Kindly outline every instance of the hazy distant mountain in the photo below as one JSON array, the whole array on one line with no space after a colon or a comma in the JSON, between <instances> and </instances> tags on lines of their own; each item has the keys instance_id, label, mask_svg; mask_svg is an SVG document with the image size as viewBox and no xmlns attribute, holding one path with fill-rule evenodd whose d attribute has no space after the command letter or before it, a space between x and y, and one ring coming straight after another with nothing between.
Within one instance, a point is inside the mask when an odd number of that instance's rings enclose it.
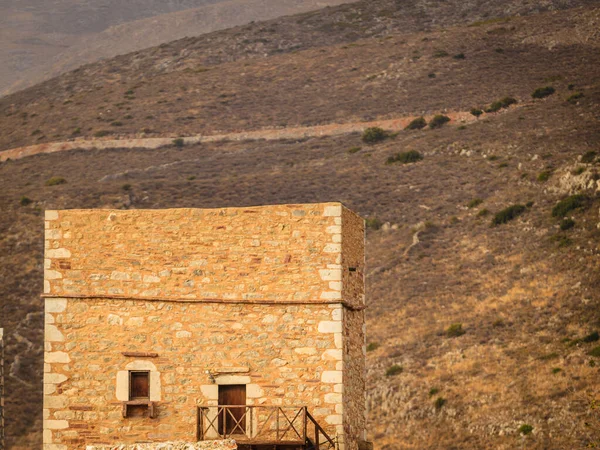
<instances>
[{"instance_id":1,"label":"hazy distant mountain","mask_svg":"<svg viewBox=\"0 0 600 450\"><path fill-rule=\"evenodd\" d=\"M182 37L197 35L246 23L255 20L262 20L348 2L352 0L101 0L87 1L65 0L44 1L36 0L7 0L0 3L0 94L4 95L29 86L87 63L171 41Z\"/></svg>"}]
</instances>

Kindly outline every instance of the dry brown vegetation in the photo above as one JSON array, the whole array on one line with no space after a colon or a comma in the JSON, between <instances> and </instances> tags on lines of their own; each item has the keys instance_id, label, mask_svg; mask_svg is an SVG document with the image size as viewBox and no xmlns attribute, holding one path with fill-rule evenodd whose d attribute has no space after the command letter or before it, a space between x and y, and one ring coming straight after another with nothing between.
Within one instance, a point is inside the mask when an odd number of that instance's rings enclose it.
<instances>
[{"instance_id":1,"label":"dry brown vegetation","mask_svg":"<svg viewBox=\"0 0 600 450\"><path fill-rule=\"evenodd\" d=\"M445 110L464 110L487 105L496 99L511 96L524 101L551 76L557 89L565 90L568 84L583 86L598 83L600 73L587 68L600 66L600 53L596 40L585 43L588 35L584 33L568 45L552 46L552 42L575 29L585 30L599 12L594 9L576 9L511 19L474 26L459 26L425 32L390 34L389 30L366 13L358 14L359 6L347 5L343 17L359 14L362 26L349 42L347 33L334 33L322 24L323 18L315 13L288 18L279 26L277 22L241 27L236 34L231 31L192 38L92 65L0 100L0 149L79 137L141 135L153 136L165 134L175 137L192 134L250 130L262 127L310 125L337 121L366 120L390 116L439 113ZM466 59L435 56L441 47L451 55L462 51ZM374 34L377 38L357 40L366 33ZM338 23L342 19L332 12L331 19ZM378 2L367 2L372 10ZM401 24L411 18L402 16ZM302 42L300 49L292 42ZM258 57L272 52L269 58Z\"/></svg>"},{"instance_id":2,"label":"dry brown vegetation","mask_svg":"<svg viewBox=\"0 0 600 450\"><path fill-rule=\"evenodd\" d=\"M109 105L126 96L124 109L109 118L124 123L119 132L134 133L156 116L155 130L175 135L202 131L250 129L262 126L348 120L406 112L411 115L484 106L509 95L524 101L536 89L552 83L557 93L545 99L481 119L472 125L402 132L379 143L364 145L360 134L289 141L226 142L149 150L76 151L31 157L0 164L0 291L2 320L8 336L9 394L7 409L11 445L39 446L41 395L43 209L209 207L340 200L375 224L368 232L368 343L370 436L381 449L560 449L583 448L600 442L600 419L593 403L598 401L600 359L589 353L598 343L585 337L600 329L598 200L592 188L585 206L568 212L576 225L562 232L560 218L551 216L554 205L568 194L564 177L596 179L597 161L579 162L579 157L600 147L597 119L600 104L598 63L598 37L575 44L573 34L599 11L574 9L471 26L381 38L219 65L198 73L180 71L150 77L135 88L133 67L112 75L124 79L108 87L102 76L86 78L89 68L0 101L13 115L1 118L3 148L34 142L33 129L65 136L77 116L81 131L98 129L94 102L112 90ZM491 227L493 214L515 203L528 208L509 222ZM385 164L390 155L416 150L424 159L410 164ZM566 102L571 82L585 94L576 104ZM431 56L442 48L452 55L464 52L465 60ZM23 125L17 114L40 109L38 115ZM196 101L194 120L179 120ZM47 187L50 178L64 176L66 183ZM452 324L461 324L464 334L448 332ZM542 183L536 177L545 170L554 174ZM385 372L395 365L403 369L390 377ZM48 101L52 100L56 114L47 115ZM572 175L573 167L585 167L582 174ZM104 64L116 66L131 56ZM34 202L21 206L23 195ZM413 50L422 56L413 62Z\"/></svg>"}]
</instances>

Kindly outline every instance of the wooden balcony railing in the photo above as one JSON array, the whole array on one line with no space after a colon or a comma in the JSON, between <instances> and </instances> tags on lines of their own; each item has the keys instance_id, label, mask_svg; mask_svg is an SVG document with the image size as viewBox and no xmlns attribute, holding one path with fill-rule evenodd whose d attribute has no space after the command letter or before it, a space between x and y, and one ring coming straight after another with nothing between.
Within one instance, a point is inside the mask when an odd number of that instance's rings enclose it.
<instances>
[{"instance_id":1,"label":"wooden balcony railing","mask_svg":"<svg viewBox=\"0 0 600 450\"><path fill-rule=\"evenodd\" d=\"M252 445L290 445L301 446L307 450L314 450L335 449L336 445L334 441L317 422L305 407L253 406L217 405L219 406L198 407L197 426L197 437L199 441L231 438L241 443Z\"/></svg>"}]
</instances>

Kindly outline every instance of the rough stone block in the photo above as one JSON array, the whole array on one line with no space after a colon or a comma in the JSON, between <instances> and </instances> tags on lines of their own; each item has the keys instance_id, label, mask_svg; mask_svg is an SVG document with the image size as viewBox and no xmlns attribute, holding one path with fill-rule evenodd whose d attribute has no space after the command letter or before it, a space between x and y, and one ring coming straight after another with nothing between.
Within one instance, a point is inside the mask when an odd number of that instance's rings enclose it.
<instances>
[{"instance_id":1,"label":"rough stone block","mask_svg":"<svg viewBox=\"0 0 600 450\"><path fill-rule=\"evenodd\" d=\"M322 280L327 281L341 281L342 279L341 269L323 269L318 271Z\"/></svg>"},{"instance_id":2,"label":"rough stone block","mask_svg":"<svg viewBox=\"0 0 600 450\"><path fill-rule=\"evenodd\" d=\"M47 363L69 363L71 360L68 354L64 352L60 351L56 351L58 352L46 352L44 356L44 361Z\"/></svg>"},{"instance_id":3,"label":"rough stone block","mask_svg":"<svg viewBox=\"0 0 600 450\"><path fill-rule=\"evenodd\" d=\"M57 409L64 408L67 403L67 398L68 397L60 395L62 396L45 396L44 399L44 408L51 409Z\"/></svg>"},{"instance_id":4,"label":"rough stone block","mask_svg":"<svg viewBox=\"0 0 600 450\"><path fill-rule=\"evenodd\" d=\"M45 220L48 221L53 221L58 219L59 215L58 216L58 211L54 210L46 210L45 213Z\"/></svg>"},{"instance_id":5,"label":"rough stone block","mask_svg":"<svg viewBox=\"0 0 600 450\"><path fill-rule=\"evenodd\" d=\"M62 238L62 234L61 230L57 229L46 229L45 232L45 239L50 240L57 240Z\"/></svg>"},{"instance_id":6,"label":"rough stone block","mask_svg":"<svg viewBox=\"0 0 600 450\"><path fill-rule=\"evenodd\" d=\"M342 213L342 206L340 205L336 205L334 206L326 206L324 209L323 216L330 217L340 217Z\"/></svg>"},{"instance_id":7,"label":"rough stone block","mask_svg":"<svg viewBox=\"0 0 600 450\"><path fill-rule=\"evenodd\" d=\"M343 357L343 353L342 349L331 349L327 350L323 353L321 358L324 360L330 360L341 361Z\"/></svg>"},{"instance_id":8,"label":"rough stone block","mask_svg":"<svg viewBox=\"0 0 600 450\"><path fill-rule=\"evenodd\" d=\"M341 292L337 291L328 291L330 292L324 291L326 292L322 292L320 298L324 300L341 300L342 296Z\"/></svg>"},{"instance_id":9,"label":"rough stone block","mask_svg":"<svg viewBox=\"0 0 600 450\"><path fill-rule=\"evenodd\" d=\"M341 371L324 371L321 376L321 380L323 383L332 384L337 384L342 383L343 377L343 375Z\"/></svg>"},{"instance_id":10,"label":"rough stone block","mask_svg":"<svg viewBox=\"0 0 600 450\"><path fill-rule=\"evenodd\" d=\"M58 384L62 383L68 379L68 377L62 374L52 373L48 373L44 375L44 383L49 384Z\"/></svg>"},{"instance_id":11,"label":"rough stone block","mask_svg":"<svg viewBox=\"0 0 600 450\"><path fill-rule=\"evenodd\" d=\"M321 333L341 333L343 328L341 322L337 321L321 321L318 325L318 331Z\"/></svg>"},{"instance_id":12,"label":"rough stone block","mask_svg":"<svg viewBox=\"0 0 600 450\"><path fill-rule=\"evenodd\" d=\"M49 298L45 300L45 313L57 313L64 312L67 306L67 299L55 298Z\"/></svg>"},{"instance_id":13,"label":"rough stone block","mask_svg":"<svg viewBox=\"0 0 600 450\"><path fill-rule=\"evenodd\" d=\"M45 251L45 255L47 258L54 259L64 259L69 258L71 257L71 253L68 249L62 248L59 248L55 249L48 249Z\"/></svg>"},{"instance_id":14,"label":"rough stone block","mask_svg":"<svg viewBox=\"0 0 600 450\"><path fill-rule=\"evenodd\" d=\"M302 347L300 348L295 348L294 351L295 352L302 355L313 355L317 354L317 349L313 347Z\"/></svg>"},{"instance_id":15,"label":"rough stone block","mask_svg":"<svg viewBox=\"0 0 600 450\"><path fill-rule=\"evenodd\" d=\"M336 393L328 393L330 394L325 394L324 399L325 403L333 404L337 404L342 403L343 399L342 398L342 394Z\"/></svg>"},{"instance_id":16,"label":"rough stone block","mask_svg":"<svg viewBox=\"0 0 600 450\"><path fill-rule=\"evenodd\" d=\"M64 335L60 332L56 326L48 323L50 319L54 320L53 316L47 314L46 316L47 318L45 326L45 342L63 342L65 339Z\"/></svg>"},{"instance_id":17,"label":"rough stone block","mask_svg":"<svg viewBox=\"0 0 600 450\"><path fill-rule=\"evenodd\" d=\"M44 423L44 429L56 430L67 429L69 426L69 422L65 420L45 420Z\"/></svg>"},{"instance_id":18,"label":"rough stone block","mask_svg":"<svg viewBox=\"0 0 600 450\"><path fill-rule=\"evenodd\" d=\"M333 425L338 425L343 423L343 415L339 414L334 414L327 416L325 419L326 423Z\"/></svg>"}]
</instances>

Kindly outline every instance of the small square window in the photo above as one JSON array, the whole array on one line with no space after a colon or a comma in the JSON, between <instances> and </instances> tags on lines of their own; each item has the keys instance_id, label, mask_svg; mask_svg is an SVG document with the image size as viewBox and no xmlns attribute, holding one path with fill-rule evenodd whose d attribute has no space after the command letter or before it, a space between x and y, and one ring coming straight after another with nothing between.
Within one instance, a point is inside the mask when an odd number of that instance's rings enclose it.
<instances>
[{"instance_id":1,"label":"small square window","mask_svg":"<svg viewBox=\"0 0 600 450\"><path fill-rule=\"evenodd\" d=\"M129 390L130 394L129 396L130 400L134 400L149 399L149 371L130 371L130 377Z\"/></svg>"}]
</instances>

